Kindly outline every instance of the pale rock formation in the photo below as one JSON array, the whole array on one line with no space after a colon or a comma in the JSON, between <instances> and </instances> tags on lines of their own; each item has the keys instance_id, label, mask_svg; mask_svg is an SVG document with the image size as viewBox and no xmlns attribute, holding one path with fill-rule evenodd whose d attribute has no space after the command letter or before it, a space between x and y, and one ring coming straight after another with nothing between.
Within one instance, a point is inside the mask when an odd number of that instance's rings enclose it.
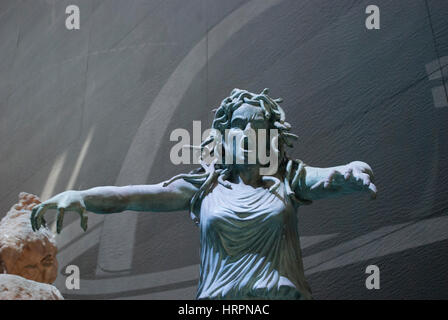
<instances>
[{"instance_id":1,"label":"pale rock formation","mask_svg":"<svg viewBox=\"0 0 448 320\"><path fill-rule=\"evenodd\" d=\"M64 299L57 288L52 285L29 280L19 276L6 274L0 274L0 300L62 300Z\"/></svg>"},{"instance_id":2,"label":"pale rock formation","mask_svg":"<svg viewBox=\"0 0 448 320\"><path fill-rule=\"evenodd\" d=\"M58 264L56 258L57 248L53 233L47 227L41 227L36 233L32 230L30 221L31 211L33 207L41 202L37 196L23 192L19 193L19 202L12 207L6 215L0 222L0 273L2 273L0 283L0 299L35 299L63 299L60 293L54 286L48 285L54 282L57 276ZM11 275L16 275L21 277L15 277Z\"/></svg>"}]
</instances>

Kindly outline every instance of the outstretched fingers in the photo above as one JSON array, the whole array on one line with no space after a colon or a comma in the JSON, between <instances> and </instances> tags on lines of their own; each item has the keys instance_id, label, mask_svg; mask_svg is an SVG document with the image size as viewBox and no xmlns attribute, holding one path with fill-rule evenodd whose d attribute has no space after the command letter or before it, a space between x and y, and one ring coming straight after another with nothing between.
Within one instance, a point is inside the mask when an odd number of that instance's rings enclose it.
<instances>
[{"instance_id":1,"label":"outstretched fingers","mask_svg":"<svg viewBox=\"0 0 448 320\"><path fill-rule=\"evenodd\" d=\"M62 207L58 208L57 221L57 233L59 234L61 232L63 225L63 221L65 212L65 208L60 208Z\"/></svg>"},{"instance_id":2,"label":"outstretched fingers","mask_svg":"<svg viewBox=\"0 0 448 320\"><path fill-rule=\"evenodd\" d=\"M366 173L360 173L355 177L357 177L356 181L358 185L359 186L364 190L369 191L370 194L372 199L375 199L377 194L377 189L375 185L372 181L372 179L370 175Z\"/></svg>"},{"instance_id":3,"label":"outstretched fingers","mask_svg":"<svg viewBox=\"0 0 448 320\"><path fill-rule=\"evenodd\" d=\"M313 190L322 186L323 186L324 189L330 188L332 184L335 179L338 175L339 174L336 170L332 170L328 175L327 177L320 180L312 186L311 187L310 189Z\"/></svg>"},{"instance_id":4,"label":"outstretched fingers","mask_svg":"<svg viewBox=\"0 0 448 320\"><path fill-rule=\"evenodd\" d=\"M88 227L88 218L85 207L81 207L79 211L80 219L80 225L84 232L85 231L86 231Z\"/></svg>"},{"instance_id":5,"label":"outstretched fingers","mask_svg":"<svg viewBox=\"0 0 448 320\"><path fill-rule=\"evenodd\" d=\"M363 190L367 190L370 194L372 199L375 199L377 194L377 189L375 185L372 181L372 177L369 173L363 172L357 172L354 176L357 183Z\"/></svg>"},{"instance_id":6,"label":"outstretched fingers","mask_svg":"<svg viewBox=\"0 0 448 320\"><path fill-rule=\"evenodd\" d=\"M377 195L377 187L372 183L370 183L368 187L369 191L371 195L371 199L376 199Z\"/></svg>"},{"instance_id":7,"label":"outstretched fingers","mask_svg":"<svg viewBox=\"0 0 448 320\"><path fill-rule=\"evenodd\" d=\"M46 222L45 224L44 215L47 210L48 210L48 206L44 205L39 209L39 212L37 214L37 229L38 229L43 225L45 226Z\"/></svg>"},{"instance_id":8,"label":"outstretched fingers","mask_svg":"<svg viewBox=\"0 0 448 320\"><path fill-rule=\"evenodd\" d=\"M325 179L322 179L320 180L310 187L310 190L313 190L319 187L325 183Z\"/></svg>"},{"instance_id":9,"label":"outstretched fingers","mask_svg":"<svg viewBox=\"0 0 448 320\"><path fill-rule=\"evenodd\" d=\"M334 180L338 174L339 173L335 170L333 170L329 175L325 181L324 184L324 188L326 189L331 186Z\"/></svg>"},{"instance_id":10,"label":"outstretched fingers","mask_svg":"<svg viewBox=\"0 0 448 320\"><path fill-rule=\"evenodd\" d=\"M39 208L41 207L38 205L34 207L33 208L31 214L31 218L30 218L32 230L35 231L37 230L36 216Z\"/></svg>"},{"instance_id":11,"label":"outstretched fingers","mask_svg":"<svg viewBox=\"0 0 448 320\"><path fill-rule=\"evenodd\" d=\"M344 173L344 178L345 180L349 180L352 176L353 172L352 168L347 169Z\"/></svg>"},{"instance_id":12,"label":"outstretched fingers","mask_svg":"<svg viewBox=\"0 0 448 320\"><path fill-rule=\"evenodd\" d=\"M48 210L48 206L44 204L40 204L32 209L31 220L32 227L33 231L39 230L42 225L46 226L46 223L44 219L44 215L47 210Z\"/></svg>"}]
</instances>

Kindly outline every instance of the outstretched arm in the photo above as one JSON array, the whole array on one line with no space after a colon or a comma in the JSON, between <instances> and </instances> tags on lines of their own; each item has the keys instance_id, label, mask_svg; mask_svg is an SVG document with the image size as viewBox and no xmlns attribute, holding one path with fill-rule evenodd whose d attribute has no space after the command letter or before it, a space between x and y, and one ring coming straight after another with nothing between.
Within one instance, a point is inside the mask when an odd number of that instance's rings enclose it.
<instances>
[{"instance_id":1,"label":"outstretched arm","mask_svg":"<svg viewBox=\"0 0 448 320\"><path fill-rule=\"evenodd\" d=\"M61 232L64 214L67 211L74 211L79 213L81 217L81 226L85 231L87 228L87 218L86 211L89 211L100 214L107 214L125 211L125 210L163 212L164 211L174 211L188 209L190 200L198 189L195 186L180 178L164 187L162 183L150 185L132 185L119 187L113 186L102 186L80 191L71 190L60 193L33 208L31 216L31 222L33 230L39 229L42 224L45 224L44 215L48 209L57 209L57 232Z\"/></svg>"},{"instance_id":2,"label":"outstretched arm","mask_svg":"<svg viewBox=\"0 0 448 320\"><path fill-rule=\"evenodd\" d=\"M360 161L355 161L346 165L324 168L304 166L305 173L302 185L298 186L295 191L301 199L313 200L344 195L360 191L366 191L370 192L372 198L376 198L377 189L373 182L374 179L372 170L368 164Z\"/></svg>"},{"instance_id":3,"label":"outstretched arm","mask_svg":"<svg viewBox=\"0 0 448 320\"><path fill-rule=\"evenodd\" d=\"M109 186L96 187L88 190L80 191L85 204L85 210L100 214L104 214L120 212L127 210L139 211L165 212L170 211L185 210L189 208L189 203L197 188L184 180L179 179L164 187L163 183L148 185L132 185L119 187Z\"/></svg>"}]
</instances>

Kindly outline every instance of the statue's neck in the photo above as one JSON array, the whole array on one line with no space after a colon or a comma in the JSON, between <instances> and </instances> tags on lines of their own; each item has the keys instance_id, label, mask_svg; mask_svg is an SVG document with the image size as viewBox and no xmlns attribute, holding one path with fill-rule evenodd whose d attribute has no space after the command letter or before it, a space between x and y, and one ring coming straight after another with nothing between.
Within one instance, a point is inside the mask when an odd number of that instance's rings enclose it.
<instances>
[{"instance_id":1,"label":"statue's neck","mask_svg":"<svg viewBox=\"0 0 448 320\"><path fill-rule=\"evenodd\" d=\"M233 172L233 179L235 183L241 183L252 186L253 187L258 187L262 186L262 177L260 174L260 167L257 165L235 165Z\"/></svg>"}]
</instances>

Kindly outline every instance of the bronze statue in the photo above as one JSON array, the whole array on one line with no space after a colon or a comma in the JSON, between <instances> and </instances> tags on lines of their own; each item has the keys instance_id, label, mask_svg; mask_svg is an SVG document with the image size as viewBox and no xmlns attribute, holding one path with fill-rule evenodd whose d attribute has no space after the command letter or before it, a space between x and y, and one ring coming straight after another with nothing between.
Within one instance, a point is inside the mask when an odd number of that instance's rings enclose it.
<instances>
[{"instance_id":1,"label":"bronze statue","mask_svg":"<svg viewBox=\"0 0 448 320\"><path fill-rule=\"evenodd\" d=\"M377 194L370 165L357 160L346 165L324 168L311 167L299 160L290 159L286 153L286 147L292 147L292 141L298 137L289 132L291 128L280 105L281 99L270 98L267 88L258 94L235 88L216 111L210 134L200 146L192 147L200 152L201 168L157 184L121 186L103 186L80 191L65 191L35 207L31 217L33 229L38 229L45 222L44 213L49 209L57 209L57 233L61 231L65 211L77 211L81 217L81 228L87 229L87 211L102 214L121 212L126 210L154 212L188 210L200 228L201 252L200 276L197 299L311 299L311 292L304 276L297 222L297 208L319 199L362 191L369 191L374 199ZM266 164L249 144L250 140L257 148L264 147L271 160ZM265 143L259 137L258 132L266 135ZM235 144L227 137L240 137ZM272 154L278 163L272 166Z\"/></svg>"}]
</instances>

